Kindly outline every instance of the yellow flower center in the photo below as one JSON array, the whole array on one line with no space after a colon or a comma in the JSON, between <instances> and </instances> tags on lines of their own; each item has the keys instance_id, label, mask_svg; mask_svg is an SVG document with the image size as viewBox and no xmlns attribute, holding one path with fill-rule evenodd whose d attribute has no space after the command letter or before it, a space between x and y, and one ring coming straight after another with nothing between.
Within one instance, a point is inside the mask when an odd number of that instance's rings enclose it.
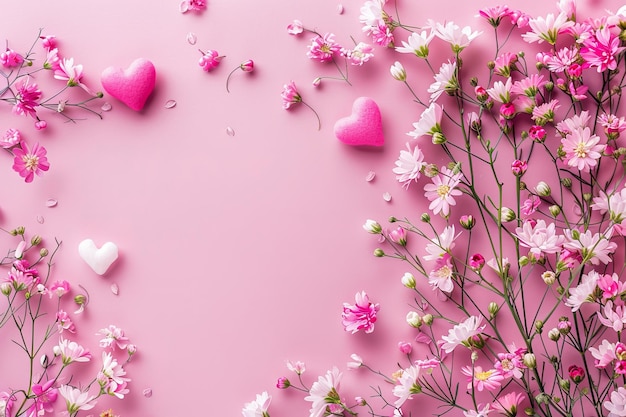
<instances>
[{"instance_id":1,"label":"yellow flower center","mask_svg":"<svg viewBox=\"0 0 626 417\"><path fill-rule=\"evenodd\" d=\"M439 185L437 188L437 193L441 199L445 197L449 194L450 190L450 187L447 185Z\"/></svg>"},{"instance_id":2,"label":"yellow flower center","mask_svg":"<svg viewBox=\"0 0 626 417\"><path fill-rule=\"evenodd\" d=\"M33 155L26 155L22 158L25 165L26 169L31 170L31 171L36 169L38 165L39 158L37 156Z\"/></svg>"},{"instance_id":3,"label":"yellow flower center","mask_svg":"<svg viewBox=\"0 0 626 417\"><path fill-rule=\"evenodd\" d=\"M449 266L445 265L444 266L438 269L435 273L435 275L439 278L446 278L451 276L452 275L452 271Z\"/></svg>"},{"instance_id":4,"label":"yellow flower center","mask_svg":"<svg viewBox=\"0 0 626 417\"><path fill-rule=\"evenodd\" d=\"M586 147L584 143L580 142L581 143L578 143L574 151L574 154L579 158L584 158L587 156L587 152Z\"/></svg>"},{"instance_id":5,"label":"yellow flower center","mask_svg":"<svg viewBox=\"0 0 626 417\"><path fill-rule=\"evenodd\" d=\"M488 371L479 372L475 373L475 379L482 381L487 381L494 371L490 370Z\"/></svg>"}]
</instances>

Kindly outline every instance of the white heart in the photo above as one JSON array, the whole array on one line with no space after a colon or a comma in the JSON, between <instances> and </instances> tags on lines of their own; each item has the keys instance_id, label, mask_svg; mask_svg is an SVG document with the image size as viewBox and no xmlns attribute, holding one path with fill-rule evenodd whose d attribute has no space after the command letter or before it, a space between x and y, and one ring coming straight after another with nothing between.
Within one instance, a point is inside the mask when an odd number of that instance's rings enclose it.
<instances>
[{"instance_id":1,"label":"white heart","mask_svg":"<svg viewBox=\"0 0 626 417\"><path fill-rule=\"evenodd\" d=\"M98 249L92 239L85 239L79 244L78 249L79 254L84 261L99 275L104 275L109 268L118 258L118 248L113 242L107 242Z\"/></svg>"}]
</instances>

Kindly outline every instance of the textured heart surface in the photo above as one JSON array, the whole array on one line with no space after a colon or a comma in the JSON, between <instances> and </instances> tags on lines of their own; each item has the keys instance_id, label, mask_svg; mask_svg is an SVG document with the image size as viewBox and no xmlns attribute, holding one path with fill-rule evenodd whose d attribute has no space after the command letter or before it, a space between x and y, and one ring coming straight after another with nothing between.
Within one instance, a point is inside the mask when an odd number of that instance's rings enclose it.
<instances>
[{"instance_id":1,"label":"textured heart surface","mask_svg":"<svg viewBox=\"0 0 626 417\"><path fill-rule=\"evenodd\" d=\"M113 242L107 242L100 248L97 247L93 240L89 239L85 239L79 244L78 251L82 259L99 275L104 275L109 268L118 258L118 248Z\"/></svg>"},{"instance_id":2,"label":"textured heart surface","mask_svg":"<svg viewBox=\"0 0 626 417\"><path fill-rule=\"evenodd\" d=\"M366 97L359 97L354 101L351 115L337 121L334 127L335 136L342 142L348 145L357 146L370 146L379 147L384 145L384 138L382 126L382 120L380 110L377 104L373 99Z\"/></svg>"},{"instance_id":3,"label":"textured heart surface","mask_svg":"<svg viewBox=\"0 0 626 417\"><path fill-rule=\"evenodd\" d=\"M136 111L140 111L144 106L148 98L154 89L156 80L156 71L152 62L146 59L140 58L132 62L130 66L126 69L111 67L107 68L102 72L101 79L101 83L105 91L113 97L125 104L130 108Z\"/></svg>"}]
</instances>

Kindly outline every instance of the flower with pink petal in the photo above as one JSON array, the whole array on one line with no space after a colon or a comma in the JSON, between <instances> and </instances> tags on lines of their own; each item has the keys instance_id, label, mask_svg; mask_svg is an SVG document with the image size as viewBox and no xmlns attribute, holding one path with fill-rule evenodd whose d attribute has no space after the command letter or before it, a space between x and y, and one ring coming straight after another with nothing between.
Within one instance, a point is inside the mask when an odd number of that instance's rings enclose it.
<instances>
[{"instance_id":1,"label":"flower with pink petal","mask_svg":"<svg viewBox=\"0 0 626 417\"><path fill-rule=\"evenodd\" d=\"M76 415L81 410L91 410L95 405L96 396L89 396L89 393L68 385L61 385L58 390L58 393L66 400L66 409L70 416Z\"/></svg>"},{"instance_id":2,"label":"flower with pink petal","mask_svg":"<svg viewBox=\"0 0 626 417\"><path fill-rule=\"evenodd\" d=\"M448 331L448 336L442 336L442 340L441 349L447 353L451 353L457 346L462 345L469 347L469 339L473 338L480 335L484 329L486 325L482 323L482 316L470 316L464 321L456 325Z\"/></svg>"},{"instance_id":3,"label":"flower with pink petal","mask_svg":"<svg viewBox=\"0 0 626 417\"><path fill-rule=\"evenodd\" d=\"M101 329L95 334L98 335L104 336L100 341L99 345L103 348L108 348L115 349L116 346L121 349L126 349L129 339L124 335L124 331L120 328L114 325L110 325L106 328Z\"/></svg>"},{"instance_id":4,"label":"flower with pink petal","mask_svg":"<svg viewBox=\"0 0 626 417\"><path fill-rule=\"evenodd\" d=\"M483 371L482 366L474 366L473 368L469 366L466 366L461 369L462 373L467 376L468 385L467 388L470 389L473 387L479 391L487 390L492 391L498 389L501 385L504 377L494 369Z\"/></svg>"},{"instance_id":5,"label":"flower with pink petal","mask_svg":"<svg viewBox=\"0 0 626 417\"><path fill-rule=\"evenodd\" d=\"M45 413L51 413L55 410L52 405L56 400L58 395L58 390L54 387L55 379L51 379L42 384L38 383L32 385L32 392L34 396L34 401L33 403L26 412L26 416L38 416L45 415Z\"/></svg>"},{"instance_id":6,"label":"flower with pink petal","mask_svg":"<svg viewBox=\"0 0 626 417\"><path fill-rule=\"evenodd\" d=\"M429 273L429 283L433 288L433 290L438 289L443 292L450 294L454 288L453 275L454 277L454 268L451 262L451 257L447 252L444 255L436 260L435 268Z\"/></svg>"},{"instance_id":7,"label":"flower with pink petal","mask_svg":"<svg viewBox=\"0 0 626 417\"><path fill-rule=\"evenodd\" d=\"M298 35L302 33L303 33L304 29L303 25L301 21L296 19L291 23L287 26L287 32L291 35Z\"/></svg>"},{"instance_id":8,"label":"flower with pink petal","mask_svg":"<svg viewBox=\"0 0 626 417\"><path fill-rule=\"evenodd\" d=\"M0 53L0 64L6 68L15 68L20 66L24 63L24 58L20 54L13 50L8 47L4 52Z\"/></svg>"},{"instance_id":9,"label":"flower with pink petal","mask_svg":"<svg viewBox=\"0 0 626 417\"><path fill-rule=\"evenodd\" d=\"M421 393L422 389L418 381L420 372L420 368L414 366L403 369L398 380L398 384L393 387L393 395L399 398L394 403L395 408L400 408L407 400L412 399L413 395Z\"/></svg>"},{"instance_id":10,"label":"flower with pink petal","mask_svg":"<svg viewBox=\"0 0 626 417\"><path fill-rule=\"evenodd\" d=\"M573 22L569 21L565 13L560 13L555 18L554 14L549 14L545 17L539 17L529 20L530 29L532 30L522 35L522 37L525 41L530 43L535 42L541 43L545 41L552 45L556 43L557 35L563 32L574 24Z\"/></svg>"},{"instance_id":11,"label":"flower with pink petal","mask_svg":"<svg viewBox=\"0 0 626 417\"><path fill-rule=\"evenodd\" d=\"M58 330L60 335L65 329L71 333L76 333L76 328L71 318L68 313L63 310L59 310L56 315L57 323Z\"/></svg>"},{"instance_id":12,"label":"flower with pink petal","mask_svg":"<svg viewBox=\"0 0 626 417\"><path fill-rule=\"evenodd\" d=\"M370 45L363 42L360 42L352 49L341 48L340 52L342 56L346 58L351 65L357 66L361 66L365 63L369 61L374 55L374 48Z\"/></svg>"},{"instance_id":13,"label":"flower with pink petal","mask_svg":"<svg viewBox=\"0 0 626 417\"><path fill-rule=\"evenodd\" d=\"M421 175L422 171L426 165L424 161L424 155L420 148L416 145L411 151L411 145L407 143L407 150L401 150L398 160L395 162L395 166L392 171L396 176L397 181L402 184L403 188L408 189L412 181L417 182Z\"/></svg>"},{"instance_id":14,"label":"flower with pink petal","mask_svg":"<svg viewBox=\"0 0 626 417\"><path fill-rule=\"evenodd\" d=\"M327 414L327 410L331 405L340 403L341 401L338 392L340 385L342 374L336 367L328 371L325 376L319 376L318 380L314 382L309 391L309 395L304 398L305 401L311 402L310 417L322 417Z\"/></svg>"},{"instance_id":15,"label":"flower with pink petal","mask_svg":"<svg viewBox=\"0 0 626 417\"><path fill-rule=\"evenodd\" d=\"M74 362L87 362L91 360L91 355L89 351L74 341L70 341L61 337L59 341L58 345L54 346L53 349L55 356L61 356L62 362L64 365L68 365Z\"/></svg>"},{"instance_id":16,"label":"flower with pink petal","mask_svg":"<svg viewBox=\"0 0 626 417\"><path fill-rule=\"evenodd\" d=\"M401 53L408 53L413 54L420 58L427 58L429 54L429 45L435 35L432 30L428 32L424 30L419 33L415 32L411 33L406 42L402 40L402 47L396 47L395 50Z\"/></svg>"},{"instance_id":17,"label":"flower with pink petal","mask_svg":"<svg viewBox=\"0 0 626 417\"><path fill-rule=\"evenodd\" d=\"M591 168L596 166L606 146L605 144L600 143L600 137L592 133L590 128L586 127L577 129L572 132L567 134L561 141L565 155L564 162L569 166L584 172L589 172Z\"/></svg>"},{"instance_id":18,"label":"flower with pink petal","mask_svg":"<svg viewBox=\"0 0 626 417\"><path fill-rule=\"evenodd\" d=\"M432 178L432 184L427 184L424 186L425 196L430 202L429 209L435 214L441 213L442 216L447 217L450 213L450 206L454 206L456 203L455 197L462 195L462 192L456 188L460 182L462 177L462 173L455 173L446 167L442 167L439 174Z\"/></svg>"},{"instance_id":19,"label":"flower with pink petal","mask_svg":"<svg viewBox=\"0 0 626 417\"><path fill-rule=\"evenodd\" d=\"M292 81L289 83L284 85L283 90L281 94L283 105L283 109L288 110L298 103L301 103L310 109L315 115L317 119L318 123L318 130L321 129L321 121L316 111L309 105L303 101L302 97L298 91L294 81Z\"/></svg>"},{"instance_id":20,"label":"flower with pink petal","mask_svg":"<svg viewBox=\"0 0 626 417\"><path fill-rule=\"evenodd\" d=\"M590 67L596 67L598 72L602 72L608 70L615 70L617 67L617 61L616 56L626 48L620 45L620 40L617 36L613 35L609 28L605 26L595 32L595 36L589 39L585 40L584 45L580 51L581 57L588 63Z\"/></svg>"},{"instance_id":21,"label":"flower with pink petal","mask_svg":"<svg viewBox=\"0 0 626 417\"><path fill-rule=\"evenodd\" d=\"M453 22L448 22L444 24L430 21L429 24L433 31L435 36L450 44L453 52L457 54L470 45L472 41L484 32L474 31L468 26L461 28Z\"/></svg>"},{"instance_id":22,"label":"flower with pink petal","mask_svg":"<svg viewBox=\"0 0 626 417\"><path fill-rule=\"evenodd\" d=\"M260 394L257 394L255 400L245 404L242 410L243 417L269 417L268 409L271 403L272 397L265 391Z\"/></svg>"},{"instance_id":23,"label":"flower with pink petal","mask_svg":"<svg viewBox=\"0 0 626 417\"><path fill-rule=\"evenodd\" d=\"M495 410L506 416L516 416L518 407L524 399L524 394L517 392L511 392L497 398L492 404L494 409Z\"/></svg>"},{"instance_id":24,"label":"flower with pink petal","mask_svg":"<svg viewBox=\"0 0 626 417\"><path fill-rule=\"evenodd\" d=\"M458 237L460 233L455 235L455 225L451 225L445 227L441 234L435 237L427 244L425 248L429 255L422 256L424 260L435 260L443 257L453 249L455 245L454 240Z\"/></svg>"},{"instance_id":25,"label":"flower with pink petal","mask_svg":"<svg viewBox=\"0 0 626 417\"><path fill-rule=\"evenodd\" d=\"M323 36L318 35L313 38L308 48L307 56L312 59L322 63L332 61L335 55L341 51L341 47L334 39L335 34L328 33Z\"/></svg>"},{"instance_id":26,"label":"flower with pink petal","mask_svg":"<svg viewBox=\"0 0 626 417\"><path fill-rule=\"evenodd\" d=\"M343 303L342 322L345 329L353 334L363 329L366 333L371 333L374 331L375 323L377 319L377 314L380 309L380 305L371 303L368 296L364 290L355 294L355 304Z\"/></svg>"},{"instance_id":27,"label":"flower with pink petal","mask_svg":"<svg viewBox=\"0 0 626 417\"><path fill-rule=\"evenodd\" d=\"M26 142L22 142L20 146L13 149L14 159L12 168L28 183L32 182L35 175L41 176L43 172L48 171L50 165L46 156L47 153L45 148L37 143L30 150Z\"/></svg>"},{"instance_id":28,"label":"flower with pink petal","mask_svg":"<svg viewBox=\"0 0 626 417\"><path fill-rule=\"evenodd\" d=\"M36 114L35 107L39 106L38 100L41 98L42 94L36 83L31 83L29 77L27 77L15 85L16 91L15 100L13 110L14 113L20 115L28 115L36 119Z\"/></svg>"},{"instance_id":29,"label":"flower with pink petal","mask_svg":"<svg viewBox=\"0 0 626 417\"><path fill-rule=\"evenodd\" d=\"M199 51L202 55L198 62L198 64L204 71L208 72L217 67L223 57L219 55L219 53L215 50L208 50L204 52L200 49Z\"/></svg>"},{"instance_id":30,"label":"flower with pink petal","mask_svg":"<svg viewBox=\"0 0 626 417\"><path fill-rule=\"evenodd\" d=\"M510 16L511 12L508 6L504 5L499 5L497 6L484 8L479 11L479 16L487 20L491 26L495 28L499 26L501 22L502 18Z\"/></svg>"},{"instance_id":31,"label":"flower with pink petal","mask_svg":"<svg viewBox=\"0 0 626 417\"><path fill-rule=\"evenodd\" d=\"M529 253L538 258L545 254L552 254L560 252L561 247L565 240L564 236L556 234L556 226L553 222L546 226L545 220L541 219L535 221L525 221L522 226L515 229L515 235L519 240L520 246L529 248Z\"/></svg>"},{"instance_id":32,"label":"flower with pink petal","mask_svg":"<svg viewBox=\"0 0 626 417\"><path fill-rule=\"evenodd\" d=\"M2 138L0 138L0 147L7 149L9 149L20 144L22 139L20 131L12 128L7 130Z\"/></svg>"}]
</instances>

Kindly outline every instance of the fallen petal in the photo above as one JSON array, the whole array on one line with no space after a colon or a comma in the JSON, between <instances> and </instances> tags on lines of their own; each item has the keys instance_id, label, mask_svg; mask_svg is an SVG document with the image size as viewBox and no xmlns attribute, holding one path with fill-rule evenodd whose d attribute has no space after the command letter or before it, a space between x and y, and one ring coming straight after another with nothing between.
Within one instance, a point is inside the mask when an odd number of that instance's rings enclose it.
<instances>
[{"instance_id":1,"label":"fallen petal","mask_svg":"<svg viewBox=\"0 0 626 417\"><path fill-rule=\"evenodd\" d=\"M174 100L168 100L165 104L165 108L168 109L174 108L176 106L177 102Z\"/></svg>"},{"instance_id":2,"label":"fallen petal","mask_svg":"<svg viewBox=\"0 0 626 417\"><path fill-rule=\"evenodd\" d=\"M389 192L385 192L383 195L383 199L387 202L390 202L392 198L391 194Z\"/></svg>"},{"instance_id":3,"label":"fallen petal","mask_svg":"<svg viewBox=\"0 0 626 417\"><path fill-rule=\"evenodd\" d=\"M152 389L150 388L145 388L143 391L143 395L148 398L150 398L152 395Z\"/></svg>"},{"instance_id":4,"label":"fallen petal","mask_svg":"<svg viewBox=\"0 0 626 417\"><path fill-rule=\"evenodd\" d=\"M189 32L186 37L188 43L192 45L195 45L197 41L197 37L193 32Z\"/></svg>"},{"instance_id":5,"label":"fallen petal","mask_svg":"<svg viewBox=\"0 0 626 417\"><path fill-rule=\"evenodd\" d=\"M101 110L107 112L111 110L112 109L112 105L110 103L106 102L101 106Z\"/></svg>"},{"instance_id":6,"label":"fallen petal","mask_svg":"<svg viewBox=\"0 0 626 417\"><path fill-rule=\"evenodd\" d=\"M226 131L227 135L232 137L233 135L234 137L235 133L233 129L234 128L228 127L227 126Z\"/></svg>"},{"instance_id":7,"label":"fallen petal","mask_svg":"<svg viewBox=\"0 0 626 417\"><path fill-rule=\"evenodd\" d=\"M117 284L115 283L113 283L110 288L111 288L111 290L114 295L118 295L119 293L119 288Z\"/></svg>"},{"instance_id":8,"label":"fallen petal","mask_svg":"<svg viewBox=\"0 0 626 417\"><path fill-rule=\"evenodd\" d=\"M373 171L369 171L366 177L366 181L369 182L373 181L376 175L377 174Z\"/></svg>"},{"instance_id":9,"label":"fallen petal","mask_svg":"<svg viewBox=\"0 0 626 417\"><path fill-rule=\"evenodd\" d=\"M58 201L54 199L51 198L46 201L46 207L50 207L48 208L55 207L58 203Z\"/></svg>"},{"instance_id":10,"label":"fallen petal","mask_svg":"<svg viewBox=\"0 0 626 417\"><path fill-rule=\"evenodd\" d=\"M182 1L179 6L179 9L181 13L186 13L189 9L189 2L186 0L184 1Z\"/></svg>"},{"instance_id":11,"label":"fallen petal","mask_svg":"<svg viewBox=\"0 0 626 417\"><path fill-rule=\"evenodd\" d=\"M43 216L39 215L36 219L38 223L42 224L44 223L44 219Z\"/></svg>"},{"instance_id":12,"label":"fallen petal","mask_svg":"<svg viewBox=\"0 0 626 417\"><path fill-rule=\"evenodd\" d=\"M344 8L342 4L338 4L337 7L337 13L339 14L343 14L344 10Z\"/></svg>"}]
</instances>

